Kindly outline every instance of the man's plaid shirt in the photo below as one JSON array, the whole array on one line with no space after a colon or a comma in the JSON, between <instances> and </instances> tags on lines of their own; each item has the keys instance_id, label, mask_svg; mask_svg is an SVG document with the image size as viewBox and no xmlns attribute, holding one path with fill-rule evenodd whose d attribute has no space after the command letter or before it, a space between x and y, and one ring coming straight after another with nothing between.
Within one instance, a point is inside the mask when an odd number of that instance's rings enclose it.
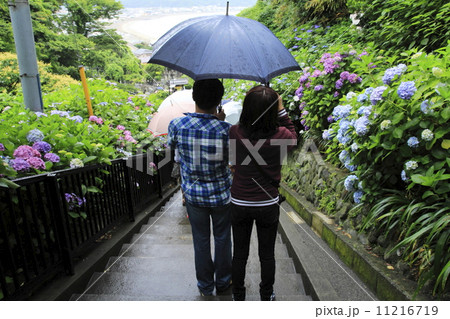
<instances>
[{"instance_id":1,"label":"man's plaid shirt","mask_svg":"<svg viewBox=\"0 0 450 319\"><path fill-rule=\"evenodd\" d=\"M176 118L170 122L168 130L168 144L177 149L179 155L182 181L181 186L187 201L195 206L204 207L215 207L224 205L230 202L230 197L231 175L229 167L229 129L231 124L217 119L214 115L197 113L186 113L185 117Z\"/></svg>"}]
</instances>

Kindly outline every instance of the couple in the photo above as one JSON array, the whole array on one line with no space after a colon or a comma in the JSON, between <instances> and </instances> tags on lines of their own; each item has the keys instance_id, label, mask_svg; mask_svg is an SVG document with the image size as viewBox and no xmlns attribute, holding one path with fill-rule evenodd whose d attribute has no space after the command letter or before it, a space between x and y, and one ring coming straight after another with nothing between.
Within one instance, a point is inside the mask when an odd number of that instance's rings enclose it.
<instances>
[{"instance_id":1,"label":"couple","mask_svg":"<svg viewBox=\"0 0 450 319\"><path fill-rule=\"evenodd\" d=\"M224 92L223 84L217 79L197 80L193 87L193 99L196 105L196 113L187 113L185 117L177 118L171 121L168 133L169 145L178 151L182 178L181 187L185 197L187 211L192 229L195 257L195 264L198 289L203 296L212 295L215 287L218 294L227 290L232 285L233 300L245 300L246 290L244 281L246 264L248 259L253 221L257 222L258 250L261 267L260 300L275 300L273 286L275 279L275 263L274 250L279 217L278 192L283 151L280 141L295 146L297 136L293 125L282 105L281 98L273 89L265 86L257 86L248 91L245 98L239 123L233 126L223 121L225 117L223 111L217 112L217 107L220 103ZM210 224L212 219L215 252L212 260L211 253ZM231 175L229 156L230 143L234 146L231 154L232 159L233 181ZM231 254L231 225L233 230L233 258Z\"/></svg>"}]
</instances>

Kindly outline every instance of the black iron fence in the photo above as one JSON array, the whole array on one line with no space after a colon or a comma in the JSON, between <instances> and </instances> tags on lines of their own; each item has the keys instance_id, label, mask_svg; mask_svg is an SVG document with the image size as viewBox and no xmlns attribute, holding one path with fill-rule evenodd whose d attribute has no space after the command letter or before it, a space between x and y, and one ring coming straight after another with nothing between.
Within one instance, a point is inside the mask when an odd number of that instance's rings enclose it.
<instances>
[{"instance_id":1,"label":"black iron fence","mask_svg":"<svg viewBox=\"0 0 450 319\"><path fill-rule=\"evenodd\" d=\"M152 163L158 164L158 157L152 158L145 154L123 159L114 160L110 165L94 165L82 168L65 170L14 180L21 187L14 189L0 187L0 300L21 300L37 287L59 273L74 274L73 264L75 259L83 255L92 244L115 226L125 221L134 221L134 215L156 198L162 196L162 188L171 181L172 162L167 164L158 169Z\"/></svg>"}]
</instances>

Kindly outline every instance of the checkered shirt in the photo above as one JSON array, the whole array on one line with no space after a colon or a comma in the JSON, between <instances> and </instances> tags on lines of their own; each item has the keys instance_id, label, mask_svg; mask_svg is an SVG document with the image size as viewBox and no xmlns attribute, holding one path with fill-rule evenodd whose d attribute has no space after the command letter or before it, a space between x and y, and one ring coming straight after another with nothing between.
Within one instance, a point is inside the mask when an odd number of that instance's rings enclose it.
<instances>
[{"instance_id":1,"label":"checkered shirt","mask_svg":"<svg viewBox=\"0 0 450 319\"><path fill-rule=\"evenodd\" d=\"M181 175L181 186L187 201L195 206L204 207L215 207L224 205L230 202L231 173L229 167L229 129L231 124L219 120L214 116L209 114L195 113L185 113L185 117L176 118L170 122L168 130L168 144L177 149L180 161Z\"/></svg>"}]
</instances>

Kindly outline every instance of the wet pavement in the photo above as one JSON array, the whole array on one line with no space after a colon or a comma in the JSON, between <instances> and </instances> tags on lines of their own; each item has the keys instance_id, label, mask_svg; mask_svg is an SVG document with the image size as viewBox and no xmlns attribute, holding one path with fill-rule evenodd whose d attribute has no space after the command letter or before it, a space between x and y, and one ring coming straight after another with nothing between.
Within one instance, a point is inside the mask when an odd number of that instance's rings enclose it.
<instances>
[{"instance_id":1,"label":"wet pavement","mask_svg":"<svg viewBox=\"0 0 450 319\"><path fill-rule=\"evenodd\" d=\"M118 256L111 257L104 272L95 273L83 292L72 296L71 300L128 301L134 300L163 301L177 300L196 301L206 300L225 301L231 301L231 289L219 295L204 297L199 294L195 277L194 254L191 229L186 213L186 208L181 205L181 193L179 190L155 216L150 218L138 233L134 235L130 243L123 246ZM306 295L302 278L296 271L293 260L289 257L287 247L282 241L281 236L278 236L275 248L276 266L276 273L274 289L279 301L292 300L311 300L311 297ZM254 229L251 245L246 278L247 300L259 300L260 269L257 251L256 231Z\"/></svg>"}]
</instances>

